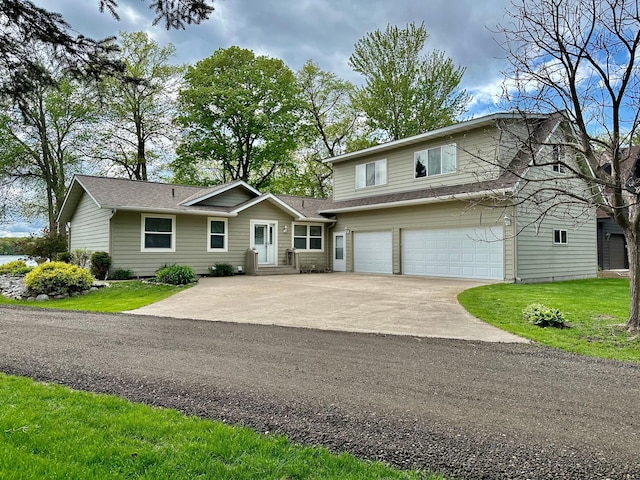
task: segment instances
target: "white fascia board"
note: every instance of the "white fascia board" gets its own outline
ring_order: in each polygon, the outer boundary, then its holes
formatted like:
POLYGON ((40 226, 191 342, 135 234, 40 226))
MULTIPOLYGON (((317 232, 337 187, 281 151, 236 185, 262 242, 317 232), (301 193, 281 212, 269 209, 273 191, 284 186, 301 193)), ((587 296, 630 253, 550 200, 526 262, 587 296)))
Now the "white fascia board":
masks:
POLYGON ((231 212, 223 212, 211 210, 196 210, 182 209, 160 208, 151 208, 136 206, 138 207, 130 207, 114 206, 110 207, 106 205, 100 208, 111 209, 117 211, 129 211, 145 213, 157 213, 162 214, 185 215, 208 216, 223 217, 228 218, 237 216, 237 213, 231 212))
POLYGON ((238 180, 210 193, 201 196, 184 203, 182 204, 186 206, 191 206, 196 204, 202 201, 207 199, 212 198, 237 187, 241 186, 258 196, 262 194, 260 192, 242 180, 238 180))
POLYGON ((244 204, 240 208, 232 210, 233 213, 237 214, 244 210, 264 201, 269 200, 273 202, 278 206, 296 218, 307 219, 304 215, 296 210, 272 194, 270 193, 256 198, 248 203, 244 204))
POLYGON ((478 192, 458 194, 426 198, 423 198, 393 202, 366 205, 326 210, 319 211, 319 213, 343 213, 390 208, 438 203, 452 201, 465 201, 485 197, 489 195, 500 195, 505 196, 513 191, 511 188, 502 188, 502 189, 482 191, 478 192))
POLYGON ((456 133, 485 125, 490 125, 494 123, 498 120, 513 119, 548 118, 547 114, 531 114, 525 115, 516 112, 506 113, 503 112, 477 118, 434 130, 421 134, 403 139, 393 141, 356 151, 323 160, 323 163, 337 163, 383 152, 397 148, 456 133))

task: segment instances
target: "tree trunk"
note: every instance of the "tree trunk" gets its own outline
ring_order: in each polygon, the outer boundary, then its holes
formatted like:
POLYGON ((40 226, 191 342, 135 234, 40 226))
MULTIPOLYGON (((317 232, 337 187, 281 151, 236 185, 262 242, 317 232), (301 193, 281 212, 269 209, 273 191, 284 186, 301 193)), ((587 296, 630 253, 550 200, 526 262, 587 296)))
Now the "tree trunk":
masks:
POLYGON ((640 258, 638 244, 638 235, 631 229, 625 229, 624 233, 627 243, 627 250, 629 262, 630 303, 630 310, 628 319, 626 325, 629 330, 637 332, 640 328, 640 258))

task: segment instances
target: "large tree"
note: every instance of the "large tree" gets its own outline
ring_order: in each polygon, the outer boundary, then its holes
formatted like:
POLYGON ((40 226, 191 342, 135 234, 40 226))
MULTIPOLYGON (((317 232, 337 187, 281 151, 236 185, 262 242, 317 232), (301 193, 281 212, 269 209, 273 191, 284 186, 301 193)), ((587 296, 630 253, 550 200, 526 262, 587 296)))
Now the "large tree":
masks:
MULTIPOLYGON (((627 240, 630 272, 630 312, 626 326, 636 332, 640 327, 640 160, 629 155, 629 146, 639 127, 640 76, 638 72, 638 48, 640 44, 640 15, 638 1, 632 0, 514 0, 508 13, 509 21, 498 29, 504 34, 503 47, 510 64, 505 85, 505 93, 509 106, 519 110, 526 116, 540 112, 547 113, 560 112, 570 120, 573 130, 563 136, 555 135, 552 145, 537 145, 552 150, 551 161, 558 164, 556 171, 563 174, 555 186, 543 191, 531 188, 532 195, 554 196, 560 202, 596 207, 607 213, 621 227, 627 240), (564 188, 572 180, 582 182, 586 187, 582 191, 564 188), (560 153, 575 152, 575 156, 560 153)), ((549 157, 533 157, 532 162, 550 162, 549 157)))
POLYGON ((345 153, 351 140, 356 136, 362 115, 352 106, 351 97, 355 91, 354 85, 337 77, 334 73, 321 70, 318 64, 309 59, 296 75, 302 102, 302 122, 305 129, 305 134, 302 147, 298 151, 300 163, 296 166, 299 178, 297 184, 303 189, 297 193, 313 196, 328 197, 332 190, 331 178, 332 172, 330 164, 322 163, 325 159, 345 153))
POLYGON ((297 145, 300 106, 294 74, 281 60, 255 55, 252 51, 235 47, 218 49, 212 56, 197 63, 195 67, 190 67, 185 77, 185 88, 180 92, 179 101, 182 112, 177 121, 186 129, 178 151, 178 157, 172 164, 176 181, 201 184, 222 183, 234 180, 243 180, 258 188, 268 188, 269 182, 278 172, 280 168, 288 168, 292 160, 291 154, 297 145))
POLYGON ((106 160, 133 179, 140 180, 147 180, 150 160, 159 158, 164 150, 173 150, 174 132, 173 119, 176 112, 175 100, 185 68, 168 64, 170 60, 176 53, 173 44, 162 48, 144 32, 128 33, 121 32, 119 36, 120 58, 124 65, 124 77, 113 77, 105 79, 103 85, 101 125, 102 139, 93 154, 94 158, 106 160))
POLYGON ((80 169, 90 135, 89 124, 95 120, 95 104, 82 85, 68 78, 56 80, 57 86, 43 85, 33 89, 19 104, 4 104, 0 112, 0 178, 4 186, 14 186, 13 194, 21 193, 23 214, 36 217, 44 215, 48 218, 48 231, 56 232, 56 219, 64 199, 70 176, 80 169))
POLYGON ((395 140, 418 134, 454 123, 459 115, 464 112, 469 99, 465 91, 459 88, 465 69, 454 65, 452 60, 440 51, 423 52, 428 35, 424 24, 410 23, 403 29, 389 25, 385 31, 376 30, 357 41, 354 51, 349 60, 350 67, 365 77, 365 85, 359 89, 355 98, 356 103, 366 114, 372 128, 384 132, 387 140, 395 140))

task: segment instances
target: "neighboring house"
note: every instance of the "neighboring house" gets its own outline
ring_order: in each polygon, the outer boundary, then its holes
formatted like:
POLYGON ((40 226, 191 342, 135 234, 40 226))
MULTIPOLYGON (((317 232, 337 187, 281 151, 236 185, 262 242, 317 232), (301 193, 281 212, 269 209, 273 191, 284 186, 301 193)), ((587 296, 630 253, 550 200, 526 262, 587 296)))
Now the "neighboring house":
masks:
POLYGON ((258 269, 264 271, 279 266, 325 270, 328 264, 327 228, 333 221, 317 214, 318 209, 327 207, 331 201, 265 194, 240 181, 208 188, 88 176, 75 176, 58 217, 60 224, 68 225, 70 250, 81 248, 93 251, 107 251, 113 259, 112 269, 128 269, 140 276, 152 276, 163 264, 187 264, 199 274, 207 274, 214 263, 228 263, 241 270, 247 268, 247 249, 254 249, 258 269), (294 264, 289 252, 295 246, 299 264, 294 264))
MULTIPOLYGON (((113 268, 126 268, 141 276, 152 275, 162 263, 189 264, 202 274, 217 261, 248 269, 247 249, 257 249, 261 266, 288 264, 294 248, 300 265, 310 269, 372 273, 435 276, 514 282, 528 282, 595 277, 597 272, 596 224, 594 211, 582 206, 558 207, 555 216, 544 216, 541 212, 555 209, 556 198, 537 195, 535 202, 522 201, 531 187, 548 183, 565 188, 582 188, 555 161, 561 153, 549 144, 568 131, 561 116, 539 115, 525 122, 514 114, 495 114, 329 159, 334 168, 334 199, 326 200, 263 194, 242 182, 206 188, 81 176, 74 179, 58 220, 70 226, 70 248, 108 251, 113 258, 113 268), (533 138, 537 146, 532 152, 527 146, 533 138)), ((570 152, 561 151, 570 162, 570 152)))
MULTIPOLYGON (((601 210, 597 210, 597 232, 598 254, 598 265, 600 269, 607 270, 628 269, 629 265, 626 240, 622 229, 614 220, 601 210)), ((621 152, 623 169, 627 178, 632 178, 631 172, 636 171, 640 166, 640 146, 634 146, 621 152)), ((609 159, 603 157, 602 164, 603 168, 610 173, 610 168, 609 159)))

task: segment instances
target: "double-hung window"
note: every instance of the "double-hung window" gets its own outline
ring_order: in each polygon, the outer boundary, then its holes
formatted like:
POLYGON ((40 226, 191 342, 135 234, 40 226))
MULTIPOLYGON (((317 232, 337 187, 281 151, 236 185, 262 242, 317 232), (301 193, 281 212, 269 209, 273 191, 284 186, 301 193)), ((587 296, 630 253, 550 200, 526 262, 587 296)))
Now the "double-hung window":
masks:
POLYGON ((142 240, 141 251, 150 252, 175 252, 175 225, 176 221, 174 215, 150 215, 142 214, 142 240))
POLYGON ((566 157, 565 150, 564 146, 560 145, 553 145, 552 154, 553 162, 552 169, 554 173, 565 175, 567 172, 565 165, 560 162, 564 162, 566 157))
POLYGON ((387 159, 356 165, 356 188, 363 188, 372 186, 383 185, 387 183, 387 159))
POLYGON ((323 251, 323 229, 322 225, 316 225, 294 224, 293 241, 294 249, 306 251, 323 251))
POLYGON ((209 217, 207 222, 208 226, 207 236, 208 240, 207 251, 212 252, 228 252, 228 222, 226 218, 221 218, 209 217))
POLYGON ((415 178, 425 177, 451 173, 456 172, 456 151, 457 149, 455 144, 451 144, 420 151, 414 153, 415 178))

